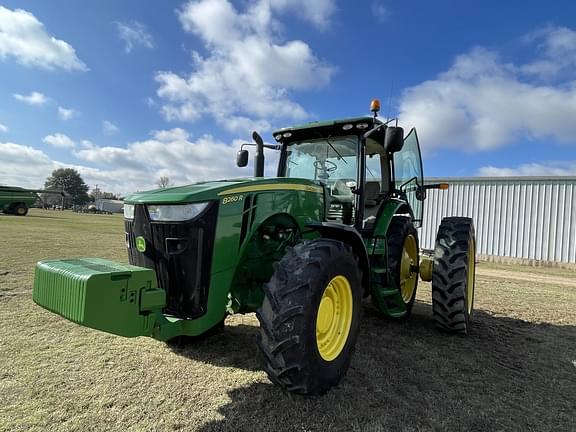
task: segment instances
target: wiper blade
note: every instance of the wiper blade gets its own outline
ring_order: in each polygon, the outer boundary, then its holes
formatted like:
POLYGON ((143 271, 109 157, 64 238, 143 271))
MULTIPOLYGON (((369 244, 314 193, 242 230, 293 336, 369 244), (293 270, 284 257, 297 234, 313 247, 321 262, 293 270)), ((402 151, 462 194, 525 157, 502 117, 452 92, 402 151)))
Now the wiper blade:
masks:
POLYGON ((337 154, 339 158, 345 162, 347 165, 348 163, 336 149, 332 144, 330 141, 330 137, 329 137, 325 139, 328 144, 329 144, 333 151, 337 154))

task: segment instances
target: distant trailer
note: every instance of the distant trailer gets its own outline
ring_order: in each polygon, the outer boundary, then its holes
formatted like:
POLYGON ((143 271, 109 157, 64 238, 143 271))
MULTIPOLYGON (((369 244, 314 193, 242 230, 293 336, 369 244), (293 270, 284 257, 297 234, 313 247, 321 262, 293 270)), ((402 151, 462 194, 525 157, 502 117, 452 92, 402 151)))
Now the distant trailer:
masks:
POLYGON ((96 209, 102 211, 114 213, 122 213, 123 211, 124 202, 121 200, 101 199, 97 199, 95 202, 96 209))
POLYGON ((60 191, 34 190, 11 186, 0 186, 0 211, 6 214, 11 214, 19 216, 24 216, 28 213, 28 209, 35 204, 38 198, 38 193, 51 193, 64 196, 64 193, 60 191))
POLYGON ((433 249, 437 227, 444 216, 464 216, 473 218, 476 227, 477 249, 479 256, 490 261, 513 262, 524 262, 528 264, 565 263, 573 266, 576 262, 576 176, 556 176, 554 177, 482 177, 460 178, 428 178, 427 183, 449 183, 449 190, 427 190, 428 198, 424 203, 424 222, 420 234, 420 246, 425 249, 433 249))

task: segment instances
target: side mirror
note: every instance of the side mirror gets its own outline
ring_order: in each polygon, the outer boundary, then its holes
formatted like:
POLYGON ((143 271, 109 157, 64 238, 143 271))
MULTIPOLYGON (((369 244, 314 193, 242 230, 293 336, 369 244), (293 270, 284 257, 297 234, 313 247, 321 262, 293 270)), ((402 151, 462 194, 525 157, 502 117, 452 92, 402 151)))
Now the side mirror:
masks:
POLYGON ((403 127, 388 127, 385 132, 384 147, 387 152, 392 153, 398 152, 402 149, 404 141, 403 131, 403 127))
POLYGON ((243 167, 247 166, 248 162, 249 154, 248 150, 239 150, 237 153, 236 163, 238 167, 243 167))

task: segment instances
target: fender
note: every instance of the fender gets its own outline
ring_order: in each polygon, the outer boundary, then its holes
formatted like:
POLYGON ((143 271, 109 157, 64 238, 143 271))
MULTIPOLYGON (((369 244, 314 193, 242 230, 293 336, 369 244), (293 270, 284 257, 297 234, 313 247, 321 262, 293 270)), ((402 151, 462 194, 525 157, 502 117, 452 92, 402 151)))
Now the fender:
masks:
POLYGON ((259 308, 263 299, 262 285, 268 281, 274 272, 273 264, 281 259, 285 252, 285 248, 279 249, 282 240, 263 241, 264 236, 269 238, 263 229, 270 233, 281 227, 292 230, 294 243, 290 243, 287 237, 285 246, 293 246, 301 236, 302 228, 294 217, 287 213, 278 213, 268 217, 264 220, 254 223, 241 246, 238 252, 238 259, 228 293, 229 302, 227 306, 229 313, 249 312, 259 308), (265 243, 271 243, 272 247, 266 247, 265 243), (271 230, 266 230, 267 226, 271 230))
POLYGON ((323 237, 341 241, 351 246, 354 252, 359 258, 362 274, 362 283, 365 289, 365 293, 369 292, 370 284, 370 268, 368 254, 362 237, 354 227, 332 222, 314 222, 306 224, 306 227, 316 231, 323 237))
POLYGON ((385 237, 392 219, 395 214, 409 214, 413 219, 414 217, 411 208, 405 201, 397 198, 390 198, 386 203, 381 206, 377 219, 376 225, 373 232, 373 237, 385 237))

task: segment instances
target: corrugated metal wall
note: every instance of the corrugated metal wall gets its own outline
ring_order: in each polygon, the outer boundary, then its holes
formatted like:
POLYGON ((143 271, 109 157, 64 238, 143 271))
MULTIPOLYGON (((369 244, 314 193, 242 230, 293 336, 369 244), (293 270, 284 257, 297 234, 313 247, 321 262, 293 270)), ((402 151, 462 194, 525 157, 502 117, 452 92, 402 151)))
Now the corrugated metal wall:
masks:
POLYGON ((561 262, 576 263, 576 177, 516 177, 512 178, 463 178, 429 179, 427 183, 445 182, 450 184, 448 191, 430 190, 424 205, 423 227, 420 231, 420 247, 433 250, 437 230, 442 218, 446 216, 465 216, 472 217, 475 223, 478 249, 479 254, 561 262))

